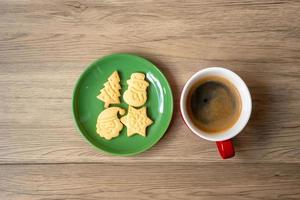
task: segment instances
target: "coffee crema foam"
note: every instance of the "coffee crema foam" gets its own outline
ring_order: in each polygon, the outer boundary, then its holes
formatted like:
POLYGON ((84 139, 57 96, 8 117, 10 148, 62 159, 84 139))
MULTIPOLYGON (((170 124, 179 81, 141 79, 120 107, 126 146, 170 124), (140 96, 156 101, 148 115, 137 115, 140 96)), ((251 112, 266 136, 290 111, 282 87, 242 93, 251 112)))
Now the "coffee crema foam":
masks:
POLYGON ((201 79, 193 85, 188 93, 187 102, 187 108, 188 114, 191 119, 193 124, 199 129, 209 133, 217 133, 222 132, 232 127, 236 123, 239 118, 241 111, 241 98, 238 91, 232 83, 228 80, 224 78, 217 76, 209 76, 201 79))

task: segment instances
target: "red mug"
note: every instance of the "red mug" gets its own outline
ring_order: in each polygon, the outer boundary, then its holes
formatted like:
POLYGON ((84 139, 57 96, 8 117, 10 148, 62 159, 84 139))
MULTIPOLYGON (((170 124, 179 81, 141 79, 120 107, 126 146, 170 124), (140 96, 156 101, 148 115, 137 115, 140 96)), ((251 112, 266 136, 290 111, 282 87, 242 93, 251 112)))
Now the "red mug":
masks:
POLYGON ((220 154, 223 159, 232 158, 235 154, 234 147, 232 143, 231 138, 232 138, 239 134, 246 125, 250 117, 252 109, 252 102, 250 93, 248 88, 244 81, 235 73, 230 70, 224 68, 218 67, 211 67, 199 71, 192 76, 186 83, 182 91, 180 101, 180 109, 182 117, 185 123, 193 133, 204 139, 211 141, 215 141, 220 154), (188 94, 192 86, 200 80, 211 76, 218 76, 224 78, 228 80, 235 86, 239 93, 241 98, 241 111, 240 115, 238 119, 232 127, 222 132, 218 133, 211 134, 204 131, 196 127, 192 122, 187 112, 186 104, 188 94))

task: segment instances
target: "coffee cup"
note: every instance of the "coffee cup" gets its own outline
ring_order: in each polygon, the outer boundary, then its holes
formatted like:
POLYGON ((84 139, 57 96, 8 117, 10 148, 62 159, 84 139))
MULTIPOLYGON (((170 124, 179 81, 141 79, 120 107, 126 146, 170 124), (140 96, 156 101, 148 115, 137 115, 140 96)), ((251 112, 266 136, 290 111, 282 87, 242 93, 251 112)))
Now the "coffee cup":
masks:
MULTIPOLYGON (((231 70, 219 67, 213 67, 209 68, 203 69, 193 75, 186 83, 182 91, 180 101, 180 109, 182 117, 185 123, 192 132, 203 139, 216 142, 219 152, 222 158, 225 159, 233 157, 235 153, 234 147, 231 139, 240 133, 247 124, 251 114, 252 106, 252 102, 250 93, 248 88, 244 81, 235 73, 231 70), (231 125, 227 128, 223 130, 211 132, 209 129, 202 128, 196 124, 194 119, 194 114, 191 115, 189 111, 191 98, 188 96, 191 96, 191 92, 197 83, 201 82, 201 80, 209 80, 211 76, 212 77, 218 77, 225 80, 229 81, 233 85, 237 92, 239 96, 239 114, 231 125)), ((227 117, 226 121, 232 120, 230 116, 226 116, 227 109, 223 106, 225 100, 220 97, 216 97, 216 91, 214 91, 213 95, 210 95, 212 98, 211 102, 207 102, 207 104, 201 104, 200 109, 200 114, 205 115, 203 120, 205 122, 211 123, 214 119, 209 116, 222 116, 227 117), (209 112, 220 112, 216 114, 215 113, 209 114, 209 112), (217 107, 221 109, 214 108, 214 106, 219 106, 217 107)), ((218 83, 214 83, 214 90, 216 87, 218 91, 227 92, 222 87, 218 88, 218 83)), ((206 96, 205 92, 209 91, 209 85, 203 86, 207 90, 203 90, 201 96, 206 96)), ((238 105, 230 104, 231 108, 238 105)), ((197 105, 194 105, 193 109, 195 109, 194 107, 198 108, 197 105)), ((217 124, 223 122, 219 120, 217 124)), ((204 81, 202 85, 206 82, 204 81)), ((207 100, 205 98, 205 103, 207 100)))

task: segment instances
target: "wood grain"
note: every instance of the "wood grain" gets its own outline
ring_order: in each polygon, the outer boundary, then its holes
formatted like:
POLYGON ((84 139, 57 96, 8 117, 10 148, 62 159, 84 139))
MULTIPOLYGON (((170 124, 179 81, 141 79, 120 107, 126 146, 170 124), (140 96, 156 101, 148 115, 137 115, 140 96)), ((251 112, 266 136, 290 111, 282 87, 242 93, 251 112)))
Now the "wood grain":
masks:
POLYGON ((38 1, 24 2, 1 1, 0 6, 0 73, 1 87, 0 92, 1 108, 0 163, 38 162, 62 162, 135 161, 173 161, 178 159, 196 162, 219 160, 214 144, 200 139, 191 134, 180 119, 177 108, 181 89, 188 78, 199 69, 211 66, 225 66, 235 71, 243 77, 249 86, 253 97, 254 108, 250 124, 235 141, 238 149, 238 156, 229 162, 299 162, 300 148, 300 121, 300 40, 298 16, 300 4, 293 1, 275 1, 262 3, 254 1, 225 3, 221 1, 207 1, 183 3, 178 2, 171 5, 160 2, 155 3, 151 1, 141 3, 121 2, 116 1, 100 3, 96 1, 90 1, 86 3, 55 1, 44 4, 38 1), (113 52, 130 52, 144 56, 157 64, 170 80, 175 99, 175 111, 172 124, 164 139, 150 151, 134 158, 121 158, 109 156, 96 152, 83 142, 74 127, 71 114, 71 96, 74 84, 87 65, 97 58, 113 52))
POLYGON ((114 199, 118 197, 129 199, 214 199, 218 198, 227 199, 299 199, 300 128, 300 2, 295 0, 233 1, 214 0, 170 1, 131 1, 127 0, 97 1, 17 1, 1 0, 0 6, 0 199, 114 199), (140 55, 150 60, 160 68, 169 80, 174 94, 174 116, 169 129, 161 141, 145 153, 132 157, 121 157, 111 156, 94 150, 81 138, 72 120, 71 105, 72 90, 78 77, 92 61, 102 56, 117 52, 126 52, 140 55), (186 81, 191 75, 201 69, 213 66, 224 66, 238 73, 247 82, 253 99, 253 112, 249 124, 239 136, 234 139, 238 156, 224 162, 219 157, 214 143, 202 140, 191 133, 181 120, 178 108, 180 92, 186 81))
MULTIPOLYGON (((85 161, 90 162, 107 160, 124 161, 175 161, 179 159, 194 161, 215 161, 220 160, 214 144, 197 138, 186 127, 180 117, 176 108, 170 128, 165 137, 154 148, 140 156, 129 158, 112 157, 95 151, 86 144, 79 135, 73 124, 71 113, 71 95, 74 84, 81 70, 74 70, 73 66, 65 67, 50 65, 40 68, 36 64, 30 65, 14 65, 14 69, 4 68, 1 73, 1 114, 1 124, 0 129, 2 133, 0 137, 1 143, 0 161, 4 163, 23 162, 79 162, 85 161)), ((252 118, 248 126, 244 131, 235 141, 238 148, 238 156, 231 162, 267 162, 271 161, 286 162, 299 162, 299 131, 300 107, 299 74, 297 70, 288 73, 288 69, 281 68, 280 72, 257 72, 256 70, 238 71, 246 79, 252 93, 254 106, 252 118), (263 77, 268 73, 268 81, 263 77)), ((169 72, 162 68, 171 79, 178 81, 182 79, 180 85, 184 85, 184 81, 175 71, 169 72)), ((178 107, 180 87, 172 84, 175 95, 175 107, 178 107)))
POLYGON ((87 164, 32 165, 4 165, 0 166, 0 198, 8 200, 19 200, 29 199, 33 200, 46 199, 83 199, 87 200, 98 199, 132 199, 141 200, 156 199, 194 199, 213 200, 221 198, 225 200, 244 199, 242 200, 265 199, 295 199, 299 199, 300 195, 299 191, 300 183, 299 164, 280 164, 276 165, 268 164, 243 164, 237 165, 224 163, 223 165, 211 164, 202 164, 196 165, 187 163, 174 165, 164 164, 155 165, 151 164, 147 165, 87 164))

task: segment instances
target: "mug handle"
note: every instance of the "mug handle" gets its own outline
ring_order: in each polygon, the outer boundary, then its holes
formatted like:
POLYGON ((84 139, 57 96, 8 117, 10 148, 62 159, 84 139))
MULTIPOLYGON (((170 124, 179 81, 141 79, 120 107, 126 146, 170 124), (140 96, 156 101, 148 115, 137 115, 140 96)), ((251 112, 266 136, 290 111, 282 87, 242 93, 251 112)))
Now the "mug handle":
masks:
POLYGON ((229 138, 229 140, 221 141, 217 141, 216 143, 220 154, 223 159, 227 159, 233 157, 234 157, 235 153, 234 147, 232 142, 229 138))

